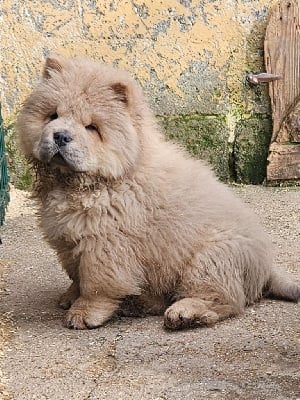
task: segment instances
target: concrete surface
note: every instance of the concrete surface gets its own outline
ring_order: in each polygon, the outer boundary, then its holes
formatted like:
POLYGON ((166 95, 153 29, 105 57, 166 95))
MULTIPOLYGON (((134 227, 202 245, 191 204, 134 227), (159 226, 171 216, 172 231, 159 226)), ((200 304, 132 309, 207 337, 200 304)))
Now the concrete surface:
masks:
MULTIPOLYGON (((100 329, 89 331, 71 331, 62 326, 63 312, 56 307, 57 298, 68 285, 68 280, 61 271, 54 254, 44 242, 36 225, 34 205, 23 192, 12 190, 12 201, 2 234, 3 244, 0 248, 0 267, 5 268, 5 283, 0 292, 0 329, 1 347, 5 354, 0 360, 0 398, 20 400, 94 400, 98 399, 121 400, 196 400, 201 399, 240 400, 300 400, 299 340, 300 336, 299 305, 290 303, 265 300, 247 309, 244 315, 209 328, 169 333, 162 328, 162 317, 151 317, 142 319, 116 318, 100 329)), ((300 228, 299 189, 269 188, 249 186, 233 188, 260 216, 278 249, 277 266, 290 271, 299 281, 300 275, 300 228)))

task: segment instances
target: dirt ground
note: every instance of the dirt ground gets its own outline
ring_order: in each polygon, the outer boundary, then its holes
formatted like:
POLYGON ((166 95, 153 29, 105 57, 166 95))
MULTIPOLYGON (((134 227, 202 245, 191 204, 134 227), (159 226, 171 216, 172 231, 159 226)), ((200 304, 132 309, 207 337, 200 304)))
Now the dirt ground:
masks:
MULTIPOLYGON (((142 319, 116 318, 101 328, 89 331, 71 331, 62 326, 63 311, 57 308, 57 298, 69 284, 68 279, 61 270, 54 253, 43 240, 36 224, 34 205, 25 193, 12 190, 10 206, 5 225, 1 232, 3 243, 0 247, 0 269, 4 273, 3 284, 0 289, 0 310, 2 316, 0 322, 0 399, 31 400, 35 399, 72 400, 94 400, 98 399, 121 400, 195 400, 199 399, 288 400, 300 400, 300 328, 299 305, 285 302, 264 300, 247 309, 241 317, 225 321, 213 327, 177 332, 168 332, 163 329, 161 317, 151 317, 142 319)), ((300 281, 300 188, 272 188, 248 186, 232 188, 259 216, 272 238, 278 250, 277 267, 287 270, 300 281)))

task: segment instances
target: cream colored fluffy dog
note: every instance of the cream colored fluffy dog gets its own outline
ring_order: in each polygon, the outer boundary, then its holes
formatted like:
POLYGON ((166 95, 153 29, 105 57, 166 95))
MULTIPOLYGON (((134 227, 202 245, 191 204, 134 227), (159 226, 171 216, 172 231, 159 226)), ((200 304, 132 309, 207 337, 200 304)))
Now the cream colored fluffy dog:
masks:
POLYGON ((37 175, 34 192, 40 203, 40 222, 47 241, 55 249, 64 268, 73 282, 68 290, 60 299, 60 305, 69 310, 66 317, 66 326, 77 329, 94 328, 104 324, 120 307, 124 299, 131 298, 133 307, 146 313, 164 313, 164 323, 167 328, 174 329, 211 324, 242 312, 245 306, 265 295, 295 301, 300 298, 300 288, 272 268, 272 249, 269 240, 252 213, 245 208, 202 162, 192 159, 179 147, 165 141, 157 126, 138 85, 124 72, 83 59, 66 59, 55 57, 47 59, 42 79, 26 101, 18 119, 18 132, 23 151, 35 168, 37 175))

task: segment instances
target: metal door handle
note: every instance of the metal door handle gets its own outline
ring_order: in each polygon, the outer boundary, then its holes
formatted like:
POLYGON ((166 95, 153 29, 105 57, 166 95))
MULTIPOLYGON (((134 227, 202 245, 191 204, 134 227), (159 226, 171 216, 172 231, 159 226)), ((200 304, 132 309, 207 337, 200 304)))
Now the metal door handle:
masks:
POLYGON ((261 83, 272 82, 272 81, 282 79, 282 75, 278 74, 261 73, 257 74, 250 73, 246 75, 246 80, 251 84, 256 85, 261 83))

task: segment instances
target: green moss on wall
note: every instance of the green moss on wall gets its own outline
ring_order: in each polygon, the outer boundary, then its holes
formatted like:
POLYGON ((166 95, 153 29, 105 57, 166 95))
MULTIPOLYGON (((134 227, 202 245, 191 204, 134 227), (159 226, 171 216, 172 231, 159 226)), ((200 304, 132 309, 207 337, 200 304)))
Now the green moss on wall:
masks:
POLYGON ((217 174, 222 180, 226 180, 230 177, 228 148, 227 144, 228 140, 228 130, 225 116, 221 115, 214 116, 200 115, 196 114, 194 115, 164 116, 160 117, 161 123, 165 130, 167 137, 172 140, 178 142, 186 147, 189 152, 196 157, 207 160, 213 167, 217 174))
POLYGON ((186 116, 166 116, 160 117, 161 123, 165 130, 167 137, 182 144, 194 156, 208 161, 212 166, 219 178, 224 181, 232 180, 240 183, 253 184, 257 184, 262 183, 266 175, 266 168, 268 151, 272 128, 272 124, 270 118, 266 115, 257 114, 246 117, 242 117, 233 125, 228 123, 225 115, 214 115, 212 116, 195 114, 186 116))
POLYGON ((5 126, 5 136, 6 148, 8 155, 8 166, 10 177, 10 182, 17 188, 23 190, 29 189, 31 185, 32 179, 32 173, 27 162, 25 158, 20 151, 17 144, 16 140, 15 127, 13 123, 5 126))
POLYGON ((263 182, 266 176, 266 171, 268 151, 270 141, 272 132, 272 124, 270 118, 262 116, 255 116, 254 118, 244 119, 240 120, 236 126, 235 139, 233 154, 234 164, 237 183, 255 184, 259 184, 263 182))

